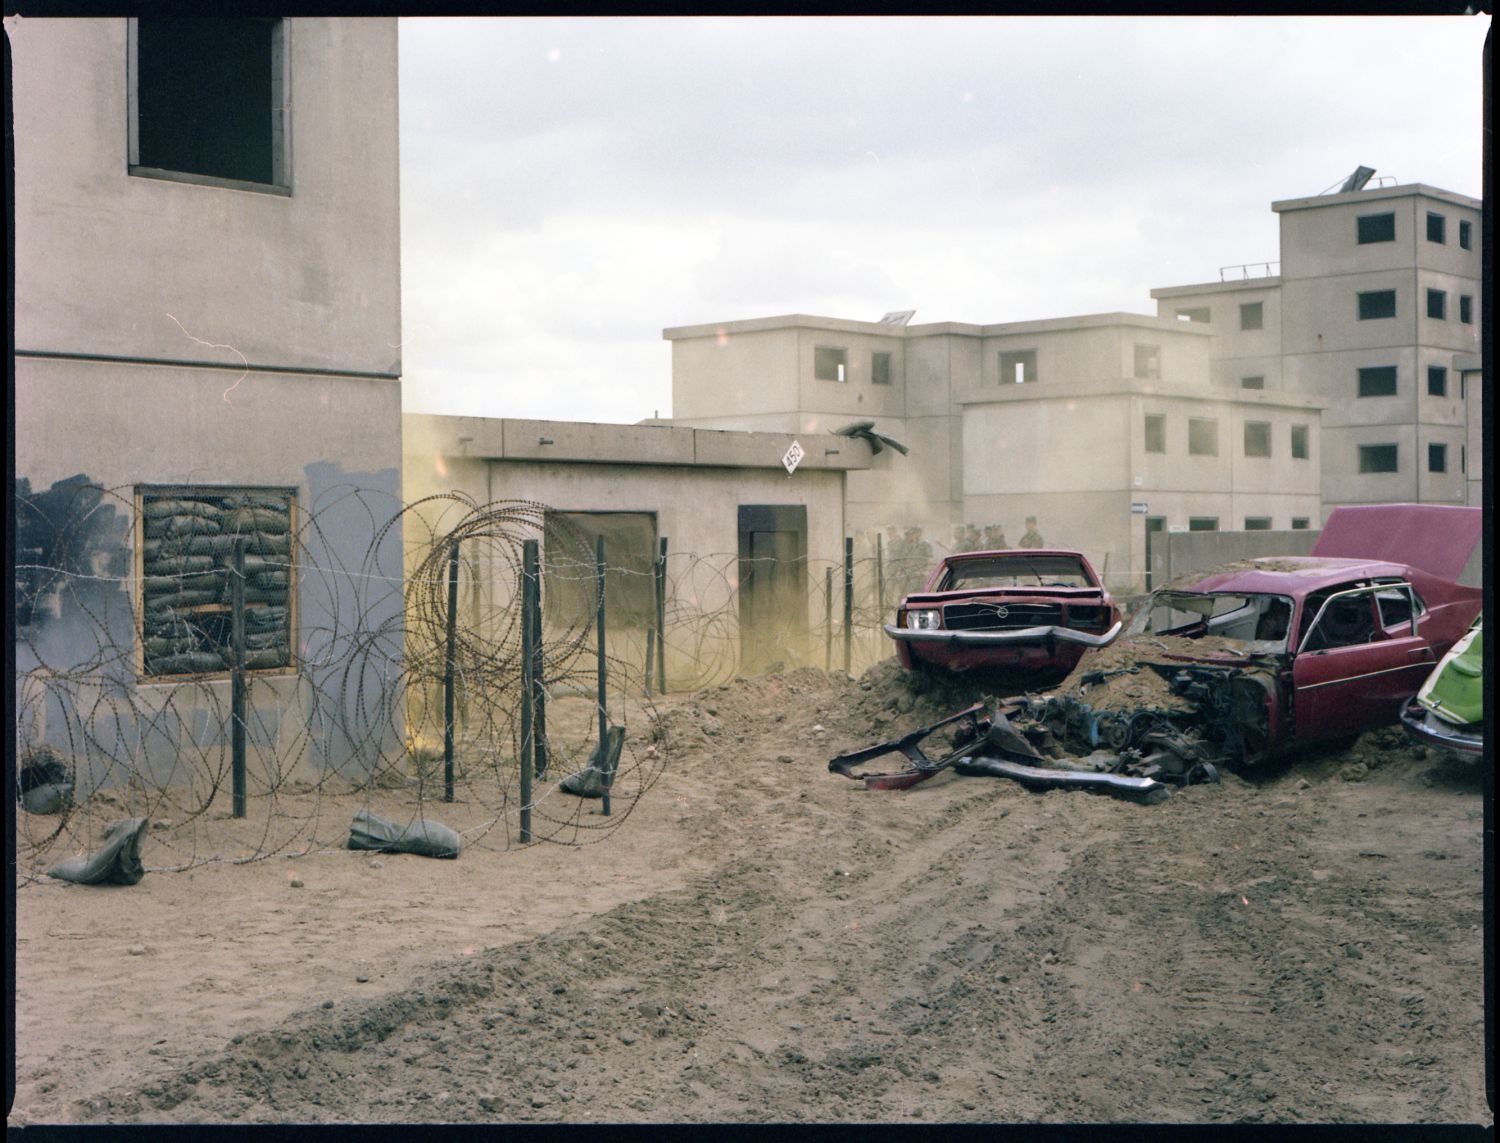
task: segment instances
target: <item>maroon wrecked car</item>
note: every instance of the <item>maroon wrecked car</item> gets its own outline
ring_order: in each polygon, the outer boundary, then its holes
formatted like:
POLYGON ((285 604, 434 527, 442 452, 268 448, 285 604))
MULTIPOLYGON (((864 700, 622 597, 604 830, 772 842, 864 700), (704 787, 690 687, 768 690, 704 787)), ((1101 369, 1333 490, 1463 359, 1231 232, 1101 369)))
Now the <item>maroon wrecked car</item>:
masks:
POLYGON ((1088 648, 1107 646, 1120 631, 1120 611, 1087 559, 1077 551, 1054 549, 1011 549, 950 554, 934 569, 922 590, 908 595, 898 607, 895 621, 883 629, 895 641, 898 658, 906 669, 941 669, 957 672, 977 669, 1034 672, 1043 683, 1065 678, 1088 648))
POLYGON ((1133 615, 1127 630, 1114 644, 1084 660, 1066 692, 1007 700, 1000 708, 1022 732, 1072 754, 1092 754, 1122 773, 1191 781, 1224 764, 1243 766, 1393 723, 1437 662, 1465 633, 1482 607, 1480 555, 1481 509, 1425 505, 1381 505, 1335 509, 1310 556, 1251 559, 1154 592, 1133 615))

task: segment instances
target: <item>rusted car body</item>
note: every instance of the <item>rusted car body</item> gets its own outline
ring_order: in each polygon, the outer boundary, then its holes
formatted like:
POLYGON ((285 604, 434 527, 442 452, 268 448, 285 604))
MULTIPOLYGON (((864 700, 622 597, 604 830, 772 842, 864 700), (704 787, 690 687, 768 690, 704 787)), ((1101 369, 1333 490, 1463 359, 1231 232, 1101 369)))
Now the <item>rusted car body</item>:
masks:
POLYGON ((937 668, 957 672, 986 668, 1030 672, 1049 682, 1065 678, 1088 648, 1106 646, 1120 631, 1121 613, 1088 560, 1078 551, 1055 549, 1009 549, 950 554, 933 570, 922 590, 908 595, 897 608, 895 621, 883 629, 894 640, 899 661, 909 670, 937 668))
POLYGON ((1182 586, 1163 588, 1147 598, 1115 645, 1082 666, 1079 679, 1065 694, 1011 699, 1002 708, 1019 728, 1050 737, 1072 751, 1105 748, 1133 757, 1160 756, 1159 770, 1170 777, 1193 773, 1205 764, 1246 766, 1314 744, 1394 723, 1440 658, 1463 636, 1483 605, 1476 549, 1482 532, 1482 510, 1421 505, 1387 505, 1334 510, 1311 556, 1246 560, 1182 586))

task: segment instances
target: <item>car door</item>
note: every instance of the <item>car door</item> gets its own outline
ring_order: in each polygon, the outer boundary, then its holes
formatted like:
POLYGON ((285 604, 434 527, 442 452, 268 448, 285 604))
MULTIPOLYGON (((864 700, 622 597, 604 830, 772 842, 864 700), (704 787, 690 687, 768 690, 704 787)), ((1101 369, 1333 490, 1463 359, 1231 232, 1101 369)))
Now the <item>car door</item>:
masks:
POLYGON ((1420 605, 1408 584, 1383 584, 1336 591, 1322 600, 1318 614, 1311 617, 1293 663, 1293 726, 1296 745, 1347 736, 1396 721, 1402 704, 1414 694, 1436 659, 1429 644, 1415 633, 1420 605), (1391 606, 1393 593, 1406 601, 1407 607, 1391 606))

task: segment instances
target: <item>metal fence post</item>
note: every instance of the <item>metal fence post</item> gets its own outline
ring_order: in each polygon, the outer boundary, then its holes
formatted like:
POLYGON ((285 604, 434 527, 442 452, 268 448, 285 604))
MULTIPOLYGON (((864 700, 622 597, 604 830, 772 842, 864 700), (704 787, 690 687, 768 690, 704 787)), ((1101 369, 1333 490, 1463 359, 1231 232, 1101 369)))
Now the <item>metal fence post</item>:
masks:
POLYGON ((539 779, 546 776, 549 762, 548 745, 546 730, 546 707, 547 703, 542 604, 542 578, 539 559, 533 560, 532 608, 531 615, 533 624, 532 647, 533 664, 532 682, 535 698, 534 709, 533 770, 535 777, 539 779))
POLYGON ((656 616, 657 630, 656 647, 657 691, 661 694, 666 694, 665 644, 666 563, 667 559, 668 541, 666 537, 661 537, 659 543, 659 555, 656 571, 656 616))
POLYGON ((845 537, 844 546, 843 657, 845 673, 849 673, 851 668, 851 653, 853 602, 853 537, 845 537))
MULTIPOLYGON (((595 566, 597 589, 597 610, 596 617, 598 730, 602 763, 608 729, 607 694, 606 623, 606 580, 605 539, 602 534, 595 537, 595 566)), ((605 775, 602 785, 602 814, 610 817, 611 808, 609 775, 605 775)))
POLYGON ((522 642, 520 788, 520 821, 519 840, 523 843, 531 841, 531 812, 534 747, 533 707, 534 699, 534 661, 532 642, 536 632, 531 613, 536 604, 537 541, 530 539, 523 541, 523 558, 521 574, 521 628, 522 642))
POLYGON ((454 753, 456 614, 458 606, 459 543, 455 540, 451 546, 448 565, 446 641, 444 676, 444 800, 451 803, 454 799, 454 753))
POLYGON ((246 817, 246 697, 247 685, 245 665, 245 558, 249 538, 237 537, 233 543, 231 574, 231 638, 233 662, 231 676, 232 814, 237 819, 246 817))
POLYGON ((825 634, 825 673, 831 669, 831 654, 833 623, 833 567, 825 567, 825 614, 824 618, 825 634))

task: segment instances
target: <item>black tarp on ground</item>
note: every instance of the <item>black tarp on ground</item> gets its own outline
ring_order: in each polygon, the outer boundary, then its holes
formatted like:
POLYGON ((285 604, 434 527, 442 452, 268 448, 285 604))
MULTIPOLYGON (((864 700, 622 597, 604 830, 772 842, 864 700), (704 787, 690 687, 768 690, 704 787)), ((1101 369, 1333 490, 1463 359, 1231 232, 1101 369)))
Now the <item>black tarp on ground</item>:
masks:
POLYGON ((457 858, 461 849, 461 837, 456 831, 440 823, 419 819, 403 827, 362 809, 356 812, 351 827, 347 848, 357 850, 372 850, 382 852, 402 852, 437 858, 457 858))
POLYGON ((117 821, 106 827, 103 846, 92 854, 67 859, 48 870, 48 876, 82 884, 135 884, 141 880, 145 871, 140 858, 140 843, 148 824, 146 817, 117 821))

